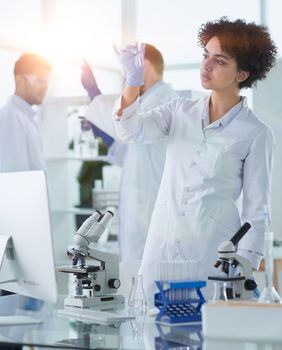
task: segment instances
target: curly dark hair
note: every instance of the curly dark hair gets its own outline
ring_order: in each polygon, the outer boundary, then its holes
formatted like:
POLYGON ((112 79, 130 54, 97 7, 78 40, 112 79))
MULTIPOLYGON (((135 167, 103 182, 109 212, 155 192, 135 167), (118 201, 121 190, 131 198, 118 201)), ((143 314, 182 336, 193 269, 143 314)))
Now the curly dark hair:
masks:
POLYGON ((210 39, 215 36, 219 38, 222 50, 232 56, 236 61, 239 69, 250 73, 249 77, 244 81, 239 83, 239 88, 249 88, 256 85, 256 81, 265 79, 267 74, 275 64, 276 58, 278 51, 276 46, 268 32, 267 27, 253 23, 248 23, 244 20, 238 19, 233 22, 229 21, 227 17, 223 17, 218 20, 208 22, 200 27, 198 34, 198 42, 200 46, 204 48, 210 39))

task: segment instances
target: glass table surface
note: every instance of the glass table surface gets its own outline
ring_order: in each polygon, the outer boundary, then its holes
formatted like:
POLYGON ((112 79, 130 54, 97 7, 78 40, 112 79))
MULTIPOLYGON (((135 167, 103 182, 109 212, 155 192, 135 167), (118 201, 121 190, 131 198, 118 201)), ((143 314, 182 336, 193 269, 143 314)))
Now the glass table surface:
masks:
POLYGON ((124 322, 120 322, 110 325, 97 324, 90 322, 85 322, 60 316, 57 311, 63 308, 64 296, 60 296, 57 304, 53 304, 36 302, 29 298, 18 295, 0 296, 0 315, 28 315, 42 320, 42 323, 27 325, 0 326, 0 349, 9 349, 8 345, 24 345, 35 346, 48 349, 54 348, 63 349, 133 349, 161 350, 165 349, 190 350, 227 350, 274 350, 282 349, 282 343, 260 343, 253 341, 247 341, 216 339, 203 339, 202 334, 201 324, 171 326, 160 324, 155 322, 154 317, 145 315, 139 315, 133 320, 128 320, 124 322))

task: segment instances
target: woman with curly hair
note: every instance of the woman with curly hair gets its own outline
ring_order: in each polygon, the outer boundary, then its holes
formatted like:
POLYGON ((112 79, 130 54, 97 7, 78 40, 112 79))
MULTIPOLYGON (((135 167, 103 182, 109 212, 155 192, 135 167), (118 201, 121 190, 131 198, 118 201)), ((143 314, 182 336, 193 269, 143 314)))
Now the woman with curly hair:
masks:
MULTIPOLYGON (((220 273, 213 267, 217 257, 217 248, 222 241, 229 240, 244 222, 250 222, 251 228, 239 243, 237 253, 251 261, 253 269, 258 269, 263 250, 264 234, 264 206, 269 206, 274 142, 272 132, 253 112, 248 106, 246 97, 240 94, 241 88, 249 88, 255 85, 258 80, 263 80, 275 63, 277 49, 265 27, 239 19, 233 22, 225 18, 202 25, 198 35, 199 43, 203 49, 203 57, 200 72, 202 86, 211 92, 208 96, 192 102, 185 98, 180 98, 142 114, 136 113, 140 86, 143 78, 142 50, 127 47, 120 52, 119 59, 126 73, 127 84, 122 95, 114 123, 119 138, 126 142, 149 143, 168 137, 168 142, 164 172, 153 214, 140 270, 144 277, 144 284, 148 297, 152 297, 158 265, 161 260, 170 260, 176 247, 184 259, 197 259, 199 263, 199 278, 206 280, 208 276, 220 273), (238 208, 237 203, 241 193, 243 197, 242 213, 238 208)), ((210 296, 208 287, 206 297, 210 296)))

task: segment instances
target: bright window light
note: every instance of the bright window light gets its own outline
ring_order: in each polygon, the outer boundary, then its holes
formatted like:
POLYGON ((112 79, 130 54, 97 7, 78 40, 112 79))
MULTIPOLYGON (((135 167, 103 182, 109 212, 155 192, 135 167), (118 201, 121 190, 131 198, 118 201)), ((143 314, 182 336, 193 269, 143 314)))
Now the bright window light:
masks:
POLYGON ((10 0, 6 1, 0 1, 1 8, 0 15, 0 39, 2 43, 6 42, 9 44, 13 43, 26 42, 24 43, 31 42, 34 38, 34 34, 40 30, 41 20, 41 0, 10 0))
POLYGON ((83 57, 93 64, 103 66, 117 66, 116 57, 112 48, 114 42, 120 43, 121 39, 121 0, 102 1, 100 0, 57 0, 55 3, 53 16, 51 16, 45 26, 45 34, 40 49, 42 53, 49 57, 54 63, 71 62, 80 62, 83 57))

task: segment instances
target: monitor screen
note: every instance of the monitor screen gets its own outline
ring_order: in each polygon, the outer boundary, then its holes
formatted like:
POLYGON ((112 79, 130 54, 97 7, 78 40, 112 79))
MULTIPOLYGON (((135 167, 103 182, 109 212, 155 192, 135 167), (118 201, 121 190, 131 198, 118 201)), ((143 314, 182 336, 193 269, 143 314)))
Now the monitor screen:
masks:
POLYGON ((44 171, 31 171, 0 174, 0 289, 6 290, 28 296, 48 301, 55 302, 57 298, 57 293, 55 271, 53 246, 46 177, 44 171))

